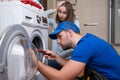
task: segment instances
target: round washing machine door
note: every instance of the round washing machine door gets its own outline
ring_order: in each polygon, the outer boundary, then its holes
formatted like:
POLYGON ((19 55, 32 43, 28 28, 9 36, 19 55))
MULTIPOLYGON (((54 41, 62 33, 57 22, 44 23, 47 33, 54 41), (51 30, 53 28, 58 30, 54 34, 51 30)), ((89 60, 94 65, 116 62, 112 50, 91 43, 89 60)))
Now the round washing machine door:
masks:
MULTIPOLYGON (((28 37, 27 33, 24 28, 20 25, 16 24, 18 25, 13 25, 8 27, 3 33, 0 38, 1 38, 0 41, 0 56, 1 54, 0 63, 0 67, 2 67, 1 71, 3 71, 3 75, 9 78, 8 79, 9 80, 30 80, 34 75, 37 70, 37 55, 38 53, 36 48, 31 42, 28 37), (34 53, 34 58, 33 56, 34 53)), ((4 79, 4 76, 2 80, 8 80, 6 79, 4 79)), ((1 74, 0 77, 2 77, 1 74)))

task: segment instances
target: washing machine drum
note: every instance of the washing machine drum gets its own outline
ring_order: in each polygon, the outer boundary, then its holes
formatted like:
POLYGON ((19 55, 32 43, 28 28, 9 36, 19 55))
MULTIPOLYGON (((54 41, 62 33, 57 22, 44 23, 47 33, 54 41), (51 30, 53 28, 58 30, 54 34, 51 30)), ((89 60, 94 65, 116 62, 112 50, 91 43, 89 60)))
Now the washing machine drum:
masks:
POLYGON ((35 47, 31 42, 28 37, 27 33, 24 28, 20 25, 16 24, 18 25, 13 25, 8 27, 3 33, 0 37, 1 38, 0 41, 0 73, 1 71, 0 76, 1 77, 0 80, 1 80, 2 77, 2 80, 30 80, 34 75, 37 69, 37 57, 36 59, 38 52, 37 54, 37 49, 35 47), (5 78, 6 76, 7 78, 7 79, 5 78), (5 77, 2 76, 4 75, 5 77))

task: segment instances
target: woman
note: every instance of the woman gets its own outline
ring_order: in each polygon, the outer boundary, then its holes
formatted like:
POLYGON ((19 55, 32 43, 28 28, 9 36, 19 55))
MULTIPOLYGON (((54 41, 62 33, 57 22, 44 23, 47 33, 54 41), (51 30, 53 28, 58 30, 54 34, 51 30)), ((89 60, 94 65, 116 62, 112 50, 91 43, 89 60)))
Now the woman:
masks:
MULTIPOLYGON (((78 26, 76 27, 80 28, 79 21, 74 13, 74 10, 72 4, 68 1, 63 2, 61 5, 58 6, 57 11, 56 18, 56 22, 54 21, 56 23, 52 23, 54 28, 54 29, 58 26, 54 25, 57 23, 58 24, 64 21, 69 21, 73 22, 78 26)), ((66 50, 62 50, 62 49, 58 44, 56 40, 52 40, 52 51, 57 52, 58 52, 59 55, 65 58, 69 59, 70 55, 71 55, 72 49, 66 50)), ((58 69, 62 68, 61 67, 60 65, 53 61, 49 61, 49 65, 54 67, 58 69)), ((54 20, 48 20, 52 22, 54 20)))
POLYGON ((57 10, 56 21, 57 25, 58 24, 63 21, 69 21, 73 22, 79 27, 80 27, 79 22, 77 18, 74 13, 74 10, 72 4, 68 1, 66 1, 60 5, 57 10))

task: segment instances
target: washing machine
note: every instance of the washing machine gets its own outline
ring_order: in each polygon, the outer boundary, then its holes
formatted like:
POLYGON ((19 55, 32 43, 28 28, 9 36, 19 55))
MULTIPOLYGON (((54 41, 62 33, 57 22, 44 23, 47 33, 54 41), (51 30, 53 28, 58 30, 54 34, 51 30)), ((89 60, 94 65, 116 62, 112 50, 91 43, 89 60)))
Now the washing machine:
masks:
POLYGON ((5 2, 0 2, 0 80, 47 80, 37 69, 36 67, 37 63, 33 63, 32 60, 32 56, 31 49, 35 52, 37 59, 39 59, 42 63, 47 64, 47 60, 44 56, 43 58, 43 54, 39 54, 37 51, 37 49, 48 49, 48 19, 46 14, 44 14, 44 11, 39 9, 34 6, 27 4, 25 4, 20 1, 3 1, 5 2))

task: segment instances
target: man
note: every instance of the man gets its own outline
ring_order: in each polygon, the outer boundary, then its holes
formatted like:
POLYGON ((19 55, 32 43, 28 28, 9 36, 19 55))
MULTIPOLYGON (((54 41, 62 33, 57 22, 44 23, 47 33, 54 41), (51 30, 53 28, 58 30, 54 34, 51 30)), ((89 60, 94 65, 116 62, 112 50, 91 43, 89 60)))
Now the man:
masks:
POLYGON ((74 49, 71 56, 70 60, 66 60, 60 57, 60 56, 49 50, 44 50, 44 51, 46 54, 44 56, 49 59, 54 60, 55 60, 60 64, 63 66, 61 70, 57 70, 53 68, 43 64, 42 63, 38 61, 38 70, 45 76, 50 80, 72 80, 80 74, 82 73, 86 65, 90 68, 95 70, 102 74, 109 80, 120 80, 120 57, 113 47, 105 41, 89 33, 83 36, 80 34, 80 30, 78 28, 74 23, 65 21, 61 23, 60 23, 56 29, 55 30, 55 31, 48 35, 52 39, 57 39, 58 42, 61 47, 65 50, 72 48, 74 49))

